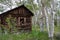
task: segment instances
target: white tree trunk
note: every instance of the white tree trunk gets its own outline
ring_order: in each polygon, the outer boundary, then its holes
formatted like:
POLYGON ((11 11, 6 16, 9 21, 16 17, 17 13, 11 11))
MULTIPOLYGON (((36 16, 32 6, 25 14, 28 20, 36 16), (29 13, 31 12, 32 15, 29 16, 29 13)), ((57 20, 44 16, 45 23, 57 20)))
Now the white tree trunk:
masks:
POLYGON ((53 14, 54 8, 54 0, 52 0, 51 10, 51 14, 49 15, 51 15, 50 19, 50 23, 49 32, 49 37, 52 38, 53 38, 54 34, 54 12, 53 14))
MULTIPOLYGON (((42 32, 44 31, 44 20, 45 20, 45 11, 44 8, 45 6, 44 6, 44 3, 43 0, 41 0, 41 11, 42 11, 42 15, 40 16, 40 30, 42 32)), ((39 2, 39 7, 40 7, 40 2, 39 2)), ((41 13, 41 12, 38 12, 41 13)), ((40 11, 40 10, 39 10, 40 11)))
POLYGON ((46 22, 47 30, 49 35, 49 18, 48 20, 49 16, 48 18, 48 11, 46 6, 45 10, 46 22))

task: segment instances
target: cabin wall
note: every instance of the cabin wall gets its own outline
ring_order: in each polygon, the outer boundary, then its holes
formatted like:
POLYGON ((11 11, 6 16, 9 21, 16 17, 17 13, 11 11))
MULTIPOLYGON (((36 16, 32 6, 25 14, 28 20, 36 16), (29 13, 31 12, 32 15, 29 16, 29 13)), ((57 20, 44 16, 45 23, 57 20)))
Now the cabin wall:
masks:
MULTIPOLYGON (((5 20, 6 18, 10 18, 9 14, 10 15, 11 15, 12 18, 16 18, 16 28, 19 30, 27 30, 31 31, 32 29, 32 17, 29 11, 22 7, 15 10, 11 11, 6 15, 5 13, 3 16, 1 19, 1 20, 3 24, 4 26, 6 22, 5 20), (4 21, 2 21, 2 20, 3 20, 4 21)), ((7 25, 9 28, 8 24, 7 25)))

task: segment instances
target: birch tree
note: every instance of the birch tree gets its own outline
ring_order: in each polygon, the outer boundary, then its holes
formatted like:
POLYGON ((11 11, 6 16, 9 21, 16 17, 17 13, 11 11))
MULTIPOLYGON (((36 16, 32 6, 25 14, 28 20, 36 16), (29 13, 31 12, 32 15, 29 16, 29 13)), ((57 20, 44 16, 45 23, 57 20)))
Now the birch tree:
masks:
POLYGON ((45 7, 43 0, 39 0, 39 1, 37 0, 39 8, 39 14, 41 14, 40 21, 39 25, 40 23, 40 31, 43 32, 44 30, 44 15, 45 17, 44 9, 44 5, 45 7), (40 9, 40 3, 41 1, 41 12, 40 9), (41 13, 42 10, 42 15, 41 13))
POLYGON ((53 40, 54 32, 54 19, 55 13, 54 15, 55 7, 54 0, 51 0, 51 7, 50 11, 51 9, 50 16, 50 20, 49 24, 50 22, 49 33, 49 38, 52 40, 53 40))
MULTIPOLYGON (((41 0, 42 7, 41 8, 42 12, 42 16, 40 22, 41 20, 40 25, 40 30, 44 31, 44 25, 43 27, 44 23, 44 21, 43 23, 44 19, 42 19, 46 17, 46 22, 48 33, 49 38, 53 38, 54 30, 54 15, 53 10, 54 12, 54 1, 52 1, 51 12, 51 16, 50 14, 51 18, 50 16, 50 22, 49 21, 48 17, 49 19, 48 15, 47 4, 46 5, 47 0, 43 1, 45 0, 41 0), (50 24, 49 26, 49 22, 50 24)), ((50 5, 51 5, 51 4, 50 3, 50 5)))
MULTIPOLYGON (((48 17, 47 13, 48 15, 47 6, 46 2, 49 2, 46 0, 41 0, 41 7, 42 15, 39 17, 41 17, 40 22, 40 30, 44 31, 44 24, 45 22, 44 21, 46 17, 46 21, 48 32, 49 30, 49 24, 48 17)), ((40 10, 39 13, 41 14, 40 10)), ((40 3, 39 4, 40 6, 40 3)))

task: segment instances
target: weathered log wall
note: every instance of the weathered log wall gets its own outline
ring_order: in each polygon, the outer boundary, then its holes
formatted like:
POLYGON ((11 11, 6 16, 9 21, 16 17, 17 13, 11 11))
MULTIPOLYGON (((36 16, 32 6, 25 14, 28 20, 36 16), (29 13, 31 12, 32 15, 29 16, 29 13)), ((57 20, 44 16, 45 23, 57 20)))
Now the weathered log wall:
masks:
POLYGON ((9 11, 2 14, 0 20, 1 18, 1 24, 5 25, 9 25, 6 23, 6 18, 10 18, 9 14, 10 15, 11 15, 12 18, 16 18, 16 27, 20 30, 30 30, 31 32, 32 28, 32 19, 31 12, 24 7, 22 5, 22 7, 14 9, 14 10, 9 11))

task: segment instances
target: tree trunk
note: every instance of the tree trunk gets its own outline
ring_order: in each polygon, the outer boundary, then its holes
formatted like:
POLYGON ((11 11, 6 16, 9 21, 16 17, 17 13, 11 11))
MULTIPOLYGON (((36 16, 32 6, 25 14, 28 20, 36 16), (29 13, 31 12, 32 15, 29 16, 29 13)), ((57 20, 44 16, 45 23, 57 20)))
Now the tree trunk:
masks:
POLYGON ((41 0, 42 7, 41 5, 42 14, 40 20, 40 31, 43 32, 44 30, 44 24, 45 16, 45 12, 44 8, 45 8, 43 1, 41 0))
POLYGON ((53 14, 54 8, 54 0, 52 0, 51 3, 52 3, 51 6, 51 14, 49 15, 51 15, 50 19, 50 23, 49 32, 49 37, 52 39, 54 35, 54 12, 53 14))
POLYGON ((49 16, 48 18, 48 11, 46 6, 45 11, 46 21, 46 25, 48 33, 49 35, 49 18, 48 20, 49 16))

